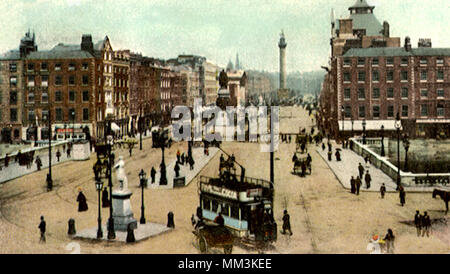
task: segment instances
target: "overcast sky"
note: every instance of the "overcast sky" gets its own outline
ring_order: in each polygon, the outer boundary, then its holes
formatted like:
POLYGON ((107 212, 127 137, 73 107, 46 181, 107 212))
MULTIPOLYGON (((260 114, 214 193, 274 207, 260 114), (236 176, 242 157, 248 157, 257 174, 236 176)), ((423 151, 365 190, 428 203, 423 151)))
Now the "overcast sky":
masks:
MULTIPOLYGON (((349 15, 348 7, 356 2, 353 0, 138 0, 0 0, 0 52, 5 52, 18 47, 20 40, 29 27, 35 31, 39 49, 48 49, 60 42, 76 44, 80 43, 82 34, 91 33, 95 41, 102 39, 107 35, 110 39, 113 49, 128 49, 149 56, 166 59, 171 58, 183 53, 201 55, 225 67, 230 58, 234 64, 237 52, 242 64, 248 69, 277 71, 279 51, 277 45, 281 29, 284 30, 287 42, 287 68, 288 72, 320 70, 320 65, 326 65, 329 56, 330 20, 331 8, 335 9, 336 17, 345 17, 349 15)), ((390 23, 391 36, 401 37, 403 45, 404 36, 409 35, 415 48, 418 38, 432 38, 433 47, 450 47, 449 25, 450 0, 368 0, 368 3, 376 6, 374 13, 381 23, 385 20, 390 23)))

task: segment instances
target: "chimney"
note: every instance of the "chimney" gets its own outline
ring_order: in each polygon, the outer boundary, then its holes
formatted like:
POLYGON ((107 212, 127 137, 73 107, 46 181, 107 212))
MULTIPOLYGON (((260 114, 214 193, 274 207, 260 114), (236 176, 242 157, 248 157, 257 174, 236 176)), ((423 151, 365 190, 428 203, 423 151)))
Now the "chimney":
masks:
POLYGON ((81 49, 81 50, 91 52, 89 53, 93 53, 93 45, 92 38, 90 34, 84 34, 83 36, 82 34, 81 49))
POLYGON ((428 39, 420 38, 418 43, 418 47, 422 48, 426 47, 424 48, 431 48, 432 46, 432 44, 431 39, 427 38, 428 39))
POLYGON ((383 33, 384 37, 390 37, 390 27, 388 22, 386 21, 384 21, 383 24, 383 33))
POLYGON ((405 43, 404 46, 406 51, 411 51, 411 45, 410 38, 408 35, 405 39, 405 43))

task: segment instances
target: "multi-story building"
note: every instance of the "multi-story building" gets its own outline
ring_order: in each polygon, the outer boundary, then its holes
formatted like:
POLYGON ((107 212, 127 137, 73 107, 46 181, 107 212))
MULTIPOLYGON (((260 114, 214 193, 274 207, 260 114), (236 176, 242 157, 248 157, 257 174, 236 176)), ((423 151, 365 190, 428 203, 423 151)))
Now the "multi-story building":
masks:
POLYGON ((228 89, 230 93, 230 105, 235 106, 245 106, 247 102, 247 76, 245 71, 239 70, 230 69, 226 71, 228 79, 228 89))
POLYGON ((260 103, 259 102, 260 98, 265 98, 270 93, 271 89, 271 84, 269 76, 264 73, 255 71, 248 71, 247 90, 248 97, 250 101, 254 104, 260 103))
POLYGON ((116 124, 120 127, 123 134, 127 134, 128 132, 129 119, 130 115, 129 110, 129 93, 130 71, 130 50, 120 50, 114 52, 113 65, 113 80, 114 84, 113 103, 114 107, 115 115, 114 114, 116 124))
POLYGON ((222 69, 218 66, 210 62, 206 61, 203 66, 203 77, 201 77, 200 87, 203 92, 204 105, 214 105, 217 99, 217 94, 219 87, 219 83, 218 78, 219 74, 222 69))

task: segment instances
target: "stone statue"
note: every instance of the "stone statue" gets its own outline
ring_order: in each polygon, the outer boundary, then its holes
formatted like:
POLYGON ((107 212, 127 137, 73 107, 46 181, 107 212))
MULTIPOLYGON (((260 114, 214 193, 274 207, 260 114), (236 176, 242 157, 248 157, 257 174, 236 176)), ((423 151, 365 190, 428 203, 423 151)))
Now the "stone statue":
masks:
POLYGON ((119 190, 124 192, 128 190, 128 184, 126 175, 124 167, 125 164, 123 160, 123 156, 119 156, 119 160, 117 163, 114 167, 116 171, 116 176, 117 180, 119 183, 119 190))
POLYGON ((228 80, 227 73, 223 70, 222 70, 219 75, 219 80, 220 88, 224 88, 225 89, 227 88, 228 80))

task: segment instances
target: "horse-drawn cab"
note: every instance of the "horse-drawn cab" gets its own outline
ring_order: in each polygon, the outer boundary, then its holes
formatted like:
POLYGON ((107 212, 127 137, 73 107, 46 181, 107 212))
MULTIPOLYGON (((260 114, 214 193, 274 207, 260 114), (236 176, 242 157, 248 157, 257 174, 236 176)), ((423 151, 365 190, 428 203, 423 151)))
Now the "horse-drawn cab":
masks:
POLYGON ((293 174, 302 176, 302 177, 306 175, 306 172, 308 172, 308 174, 311 174, 311 163, 307 156, 306 156, 299 152, 295 152, 293 157, 292 161, 294 165, 293 168, 293 174))
POLYGON ((233 246, 234 241, 234 237, 232 233, 229 229, 224 226, 215 223, 209 222, 202 222, 195 227, 193 233, 197 238, 199 248, 202 253, 207 253, 209 248, 223 248, 225 254, 231 254, 233 246))
POLYGON ((307 142, 307 135, 305 134, 298 134, 297 133, 295 142, 296 144, 296 149, 298 152, 301 148, 302 144, 306 144, 307 142))

